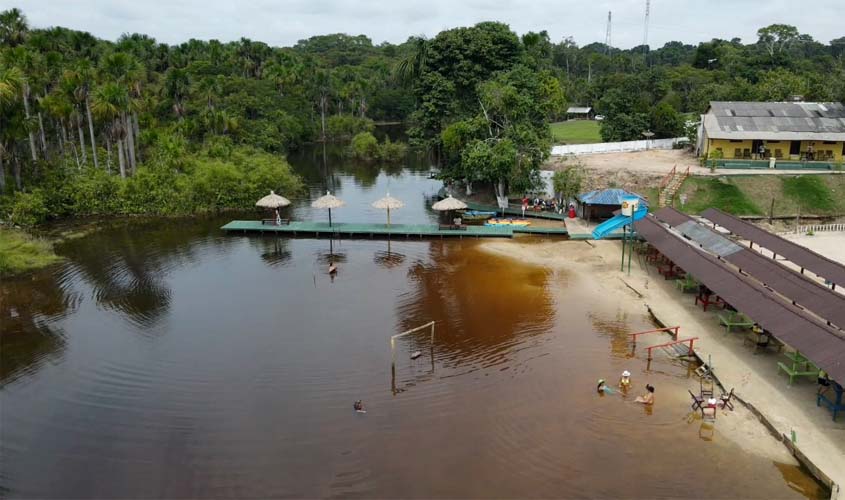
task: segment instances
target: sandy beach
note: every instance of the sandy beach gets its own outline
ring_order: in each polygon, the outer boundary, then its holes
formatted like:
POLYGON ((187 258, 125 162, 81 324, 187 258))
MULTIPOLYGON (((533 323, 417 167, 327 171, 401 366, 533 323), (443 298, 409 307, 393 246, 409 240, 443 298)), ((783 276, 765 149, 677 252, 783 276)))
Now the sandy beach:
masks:
MULTIPOLYGON (((569 274, 574 277, 567 285, 583 287, 586 293, 599 294, 609 300, 624 303, 629 307, 649 308, 664 325, 681 325, 681 338, 698 337, 695 347, 699 355, 711 359, 716 375, 727 391, 733 387, 737 395, 749 406, 737 404, 734 412, 720 411, 715 427, 722 437, 736 442, 749 453, 761 454, 777 461, 797 462, 782 442, 783 436, 795 431, 798 449, 821 469, 821 479, 827 477, 839 484, 845 482, 845 421, 833 422, 828 411, 815 406, 815 381, 800 381, 789 387, 785 378, 777 376, 776 353, 757 356, 743 344, 741 334, 726 336, 713 309, 705 313, 693 304, 693 296, 679 293, 672 281, 665 281, 654 268, 634 259, 630 275, 619 271, 621 244, 615 241, 554 241, 534 242, 518 239, 511 241, 491 241, 483 243, 482 248, 486 251, 569 274), (760 413, 774 428, 774 433, 757 418, 760 413)), ((660 404, 689 404, 689 395, 681 394, 668 400, 665 395, 660 404)), ((650 338, 644 337, 639 348, 670 340, 669 334, 650 338)), ((698 386, 697 376, 689 379, 689 387, 694 393, 698 386)), ((817 238, 814 242, 829 243, 827 238, 817 238)), ((645 354, 641 351, 636 354, 645 363, 645 354)))

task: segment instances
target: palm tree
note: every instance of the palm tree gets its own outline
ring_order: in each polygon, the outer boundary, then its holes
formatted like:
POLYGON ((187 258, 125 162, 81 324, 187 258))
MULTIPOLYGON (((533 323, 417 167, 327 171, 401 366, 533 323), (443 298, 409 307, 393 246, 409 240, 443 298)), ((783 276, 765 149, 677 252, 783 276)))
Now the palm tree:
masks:
POLYGON ((207 109, 213 111, 215 108, 215 101, 222 92, 222 84, 220 79, 211 76, 207 76, 196 83, 194 93, 206 101, 206 105, 207 109))
POLYGON ((5 66, 0 66, 0 118, 2 118, 4 126, 0 128, 0 195, 5 191, 5 177, 4 156, 8 150, 9 144, 13 143, 13 138, 19 128, 14 127, 9 116, 14 104, 17 100, 23 86, 24 76, 18 67, 9 67, 5 66))
MULTIPOLYGON (((31 95, 30 82, 30 76, 37 73, 33 70, 36 66, 36 55, 22 46, 17 46, 6 53, 10 65, 18 68, 23 76, 21 89, 20 93, 24 107, 26 121, 29 122, 31 117, 29 100, 31 95)), ((32 160, 36 162, 38 158, 35 143, 35 137, 33 127, 27 125, 27 130, 32 160)))
POLYGON ((5 105, 9 105, 16 101, 19 94, 23 86, 24 78, 23 74, 19 68, 15 67, 8 67, 4 66, 0 66, 0 104, 5 105))
POLYGON ((186 70, 179 68, 169 68, 165 75, 164 90, 167 96, 173 100, 173 108, 174 112, 180 119, 184 117, 186 110, 185 111, 184 100, 189 96, 190 83, 190 79, 186 70))
POLYGON ((13 8, 0 13, 0 46, 4 46, 15 47, 24 43, 27 37, 29 31, 26 18, 18 8, 13 8))
POLYGON ((72 69, 66 70, 63 74, 63 79, 73 83, 72 95, 79 106, 84 108, 88 123, 89 138, 91 143, 92 153, 95 168, 99 168, 97 149, 90 102, 91 87, 94 79, 94 73, 89 60, 80 60, 72 69))
MULTIPOLYGON (((71 120, 75 112, 74 106, 70 99, 59 89, 57 89, 47 95, 39 99, 39 107, 43 110, 51 117, 58 121, 60 130, 59 141, 59 146, 62 157, 65 157, 65 143, 69 142, 66 132, 65 123, 71 120)), ((74 152, 78 167, 81 166, 78 155, 74 146, 74 152)))
POLYGON ((107 83, 100 87, 95 91, 92 109, 97 116, 111 121, 111 125, 109 129, 109 134, 111 138, 115 139, 118 145, 118 157, 121 177, 126 178, 126 166, 124 154, 124 140, 126 132, 122 118, 126 109, 129 105, 129 98, 128 93, 125 87, 117 83, 107 83))
POLYGON ((394 75, 397 80, 403 84, 407 84, 419 78, 426 69, 427 63, 428 51, 430 43, 424 36, 413 37, 413 48, 410 54, 397 63, 394 69, 394 75))
POLYGON ((134 172, 137 166, 135 150, 135 141, 134 126, 130 117, 134 117, 138 105, 135 101, 140 95, 140 83, 142 78, 143 68, 132 55, 124 52, 113 52, 102 59, 101 70, 107 77, 111 81, 124 85, 131 93, 126 95, 130 98, 121 114, 120 119, 123 123, 121 128, 125 134, 127 141, 126 148, 128 155, 130 171, 134 172))
POLYGON ((284 93, 287 88, 300 82, 304 69, 303 64, 297 59, 290 57, 285 57, 280 60, 269 63, 262 73, 262 77, 273 81, 278 91, 280 96, 284 96, 284 93))

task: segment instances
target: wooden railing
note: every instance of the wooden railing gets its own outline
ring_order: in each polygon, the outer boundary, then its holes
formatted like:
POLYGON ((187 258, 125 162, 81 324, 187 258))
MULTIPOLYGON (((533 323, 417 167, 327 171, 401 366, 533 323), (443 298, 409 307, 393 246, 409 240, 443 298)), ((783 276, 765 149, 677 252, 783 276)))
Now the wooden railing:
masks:
POLYGON ((670 172, 666 174, 662 180, 661 181, 659 186, 659 190, 662 190, 669 183, 676 173, 676 165, 674 165, 670 172))
POLYGON ((651 330, 632 333, 628 334, 631 338, 634 343, 636 343, 637 339, 640 335, 652 333, 665 332, 669 332, 675 340, 677 339, 679 332, 680 326, 676 326, 672 327, 668 327, 655 329, 651 330))

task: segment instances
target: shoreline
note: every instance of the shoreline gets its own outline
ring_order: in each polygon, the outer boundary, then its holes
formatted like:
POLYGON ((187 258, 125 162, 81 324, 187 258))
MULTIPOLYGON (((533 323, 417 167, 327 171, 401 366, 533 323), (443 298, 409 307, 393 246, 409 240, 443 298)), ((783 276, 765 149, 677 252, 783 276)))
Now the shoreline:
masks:
MULTIPOLYGON (((486 241, 481 244, 483 250, 523 262, 554 269, 564 269, 588 276, 606 293, 642 303, 656 323, 666 325, 682 325, 683 337, 694 336, 700 339, 696 344, 696 356, 701 363, 713 359, 713 375, 716 382, 724 390, 735 387, 734 397, 765 433, 771 435, 776 443, 812 476, 831 491, 831 499, 841 498, 840 489, 845 469, 839 466, 845 462, 845 457, 835 444, 830 442, 835 436, 827 436, 830 415, 817 410, 814 400, 797 406, 780 391, 790 390, 783 379, 776 377, 772 384, 770 373, 754 373, 759 367, 755 363, 743 363, 748 352, 732 352, 730 363, 724 360, 729 356, 727 350, 715 344, 722 343, 724 331, 711 316, 713 312, 692 315, 689 311, 701 311, 688 303, 690 295, 683 296, 674 289, 674 283, 661 278, 653 279, 653 270, 637 265, 632 265, 631 276, 619 272, 617 258, 619 250, 618 243, 600 241, 579 247, 573 242, 568 242, 565 247, 548 243, 526 244, 515 241, 486 241), (763 380, 758 384, 774 385, 773 389, 757 387, 757 376, 763 380), (791 432, 796 432, 797 441, 793 444, 791 432), (706 324, 699 317, 708 316, 706 324)), ((754 441, 741 436, 737 444, 744 449, 754 448, 754 441)), ((805 383, 802 388, 804 396, 814 388, 805 383)), ((845 429, 845 425, 833 423, 834 428, 845 429)), ((727 346, 734 350, 738 346, 727 346)))

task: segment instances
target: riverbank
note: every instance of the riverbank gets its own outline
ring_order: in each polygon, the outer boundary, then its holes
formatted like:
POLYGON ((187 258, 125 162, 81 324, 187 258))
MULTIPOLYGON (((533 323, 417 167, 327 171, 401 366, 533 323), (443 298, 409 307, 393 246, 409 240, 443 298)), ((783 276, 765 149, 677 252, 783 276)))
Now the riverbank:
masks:
POLYGON ((43 238, 35 237, 21 230, 16 229, 0 228, 0 277, 6 278, 49 266, 63 260, 53 251, 53 243, 43 238))
MULTIPOLYGON (((597 288, 608 299, 649 308, 658 320, 668 325, 681 325, 681 338, 698 337, 695 345, 698 355, 711 361, 716 375, 727 390, 734 388, 736 395, 749 405, 748 409, 720 413, 715 425, 717 430, 726 433, 746 450, 752 451, 759 445, 761 429, 766 428, 753 418, 749 419, 749 424, 730 432, 748 411, 758 415, 774 432, 776 439, 766 440, 776 444, 787 436, 787 445, 797 449, 795 455, 804 457, 819 480, 827 484, 842 484, 845 479, 845 421, 833 422, 829 412, 815 405, 815 383, 802 380, 789 387, 785 378, 777 376, 777 354, 755 355, 753 350, 743 345, 742 335, 733 332, 729 337, 719 325, 716 311, 703 312, 693 304, 693 297, 678 292, 673 282, 662 279, 652 267, 634 262, 630 275, 621 273, 618 266, 621 251, 618 243, 603 241, 579 243, 567 243, 565 247, 553 243, 527 244, 518 242, 496 241, 483 243, 483 248, 491 252, 549 268, 581 273, 589 277, 584 283, 597 288), (793 430, 797 438, 791 443, 793 430)), ((696 390, 699 383, 690 379, 690 389, 696 390)), ((788 447, 777 445, 782 451, 788 453, 788 447)))

